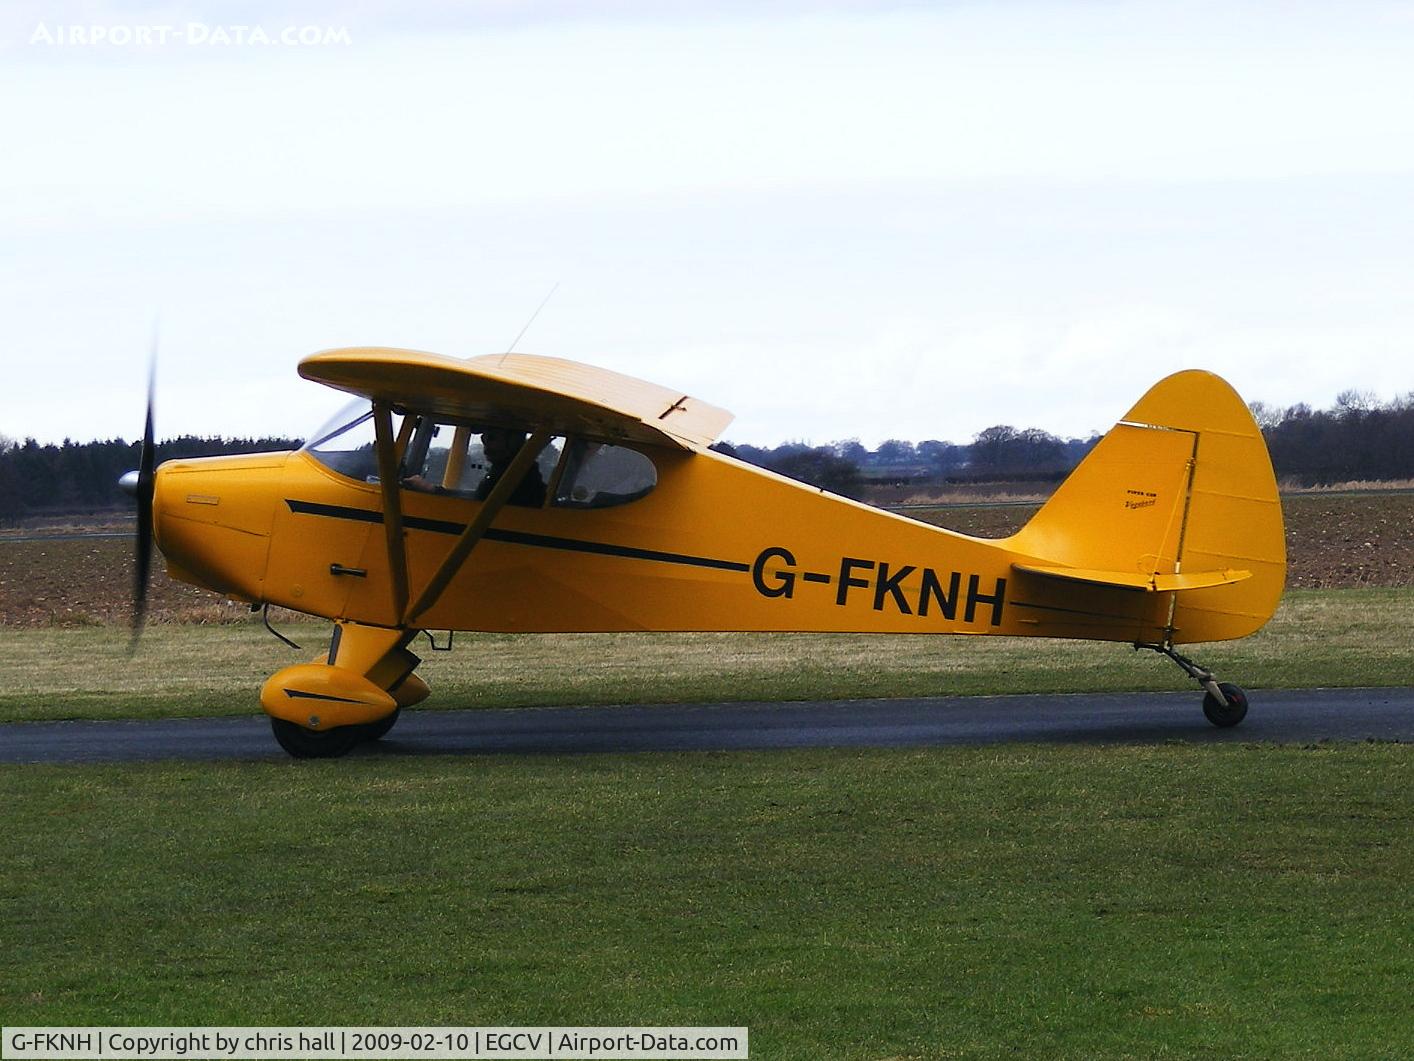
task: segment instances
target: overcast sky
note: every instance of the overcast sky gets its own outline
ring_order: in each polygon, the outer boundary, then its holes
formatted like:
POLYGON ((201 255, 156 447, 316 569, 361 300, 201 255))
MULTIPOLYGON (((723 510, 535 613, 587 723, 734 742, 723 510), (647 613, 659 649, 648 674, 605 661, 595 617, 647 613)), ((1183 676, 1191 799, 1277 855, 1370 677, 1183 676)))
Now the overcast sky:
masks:
POLYGON ((1109 426, 1158 377, 1188 366, 1217 370, 1250 399, 1326 406, 1346 387, 1392 397, 1414 386, 1414 3, 791 3, 171 4, 10 2, 0 12, 0 434, 14 438, 131 437, 140 430, 145 366, 154 317, 160 313, 159 434, 305 434, 340 401, 294 373, 301 355, 339 345, 398 345, 463 356, 504 351, 554 284, 560 285, 517 349, 590 362, 676 387, 735 412, 734 441, 968 438, 996 422, 1080 435, 1109 426), (312 28, 336 31, 329 44, 280 44, 281 33, 312 28), (275 44, 234 42, 255 26, 275 44), (95 25, 123 44, 89 44, 95 25))

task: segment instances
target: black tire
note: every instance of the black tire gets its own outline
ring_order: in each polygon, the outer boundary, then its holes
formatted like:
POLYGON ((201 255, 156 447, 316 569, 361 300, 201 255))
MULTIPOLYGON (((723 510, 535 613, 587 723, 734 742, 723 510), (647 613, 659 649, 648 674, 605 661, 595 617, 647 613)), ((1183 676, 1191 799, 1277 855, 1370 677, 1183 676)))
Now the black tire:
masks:
POLYGON ((363 737, 360 726, 347 726, 335 727, 325 731, 315 731, 285 720, 271 717, 273 735, 282 748, 293 757, 302 759, 325 758, 336 758, 347 754, 363 737))
POLYGON ((1248 697, 1244 690, 1232 683, 1219 683, 1219 688, 1228 700, 1228 704, 1222 704, 1211 692, 1204 694, 1203 711, 1209 722, 1218 727, 1225 728, 1235 726, 1241 722, 1247 713, 1248 705, 1248 697))
POLYGON ((402 707, 397 707, 393 713, 372 723, 359 727, 362 731, 362 739, 368 741, 374 741, 382 738, 391 730, 398 720, 402 707))

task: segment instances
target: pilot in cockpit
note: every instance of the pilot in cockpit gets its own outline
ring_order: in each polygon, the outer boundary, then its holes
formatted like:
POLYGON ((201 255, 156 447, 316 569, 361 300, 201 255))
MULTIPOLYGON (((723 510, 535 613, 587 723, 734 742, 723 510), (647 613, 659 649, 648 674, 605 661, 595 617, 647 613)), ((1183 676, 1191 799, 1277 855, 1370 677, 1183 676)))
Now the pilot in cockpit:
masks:
MULTIPOLYGON (((477 487, 475 495, 477 500, 486 500, 497 483, 528 439, 527 433, 506 428, 486 428, 481 435, 482 448, 488 464, 487 472, 477 487)), ((542 507, 545 501, 547 487, 537 462, 532 462, 508 499, 509 504, 526 507, 542 507)))

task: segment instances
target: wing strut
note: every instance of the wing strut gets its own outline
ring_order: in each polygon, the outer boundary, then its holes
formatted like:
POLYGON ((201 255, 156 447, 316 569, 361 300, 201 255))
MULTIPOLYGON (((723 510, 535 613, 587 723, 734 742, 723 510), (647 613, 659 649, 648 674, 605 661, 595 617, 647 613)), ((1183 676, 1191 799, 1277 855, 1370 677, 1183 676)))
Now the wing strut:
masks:
MULTIPOLYGON (((402 513, 400 504, 398 467, 400 459, 392 431, 390 407, 383 403, 375 403, 374 408, 377 458, 384 511, 384 526, 393 600, 393 614, 401 616, 406 608, 409 593, 402 513)), ((409 416, 405 419, 410 423, 413 418, 409 416)), ((404 437, 401 444, 407 445, 404 437)))
POLYGON ((504 474, 498 478, 476 517, 461 535, 410 609, 405 614, 402 625, 411 627, 420 616, 434 605, 452 579, 457 574, 476 545, 480 541, 540 453, 549 442, 550 434, 543 431, 532 434, 521 447, 504 474))

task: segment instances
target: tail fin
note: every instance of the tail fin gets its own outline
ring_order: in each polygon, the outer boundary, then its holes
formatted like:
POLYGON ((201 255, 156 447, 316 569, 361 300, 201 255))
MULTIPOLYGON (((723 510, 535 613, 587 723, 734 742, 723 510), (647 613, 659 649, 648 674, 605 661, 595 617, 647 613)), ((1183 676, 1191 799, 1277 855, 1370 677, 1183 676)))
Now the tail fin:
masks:
POLYGON ((1009 547, 1036 560, 1015 567, 1027 577, 1111 587, 1117 592, 1149 591, 1169 598, 1162 635, 1176 643, 1232 639, 1256 631, 1273 615, 1285 580, 1285 547, 1281 508, 1270 459, 1261 433, 1238 394, 1221 378, 1203 371, 1183 371, 1158 382, 1099 443, 1028 524, 1008 542, 1009 547))

